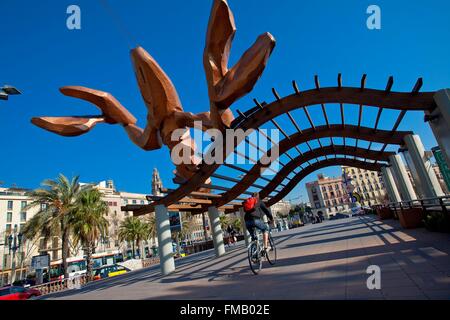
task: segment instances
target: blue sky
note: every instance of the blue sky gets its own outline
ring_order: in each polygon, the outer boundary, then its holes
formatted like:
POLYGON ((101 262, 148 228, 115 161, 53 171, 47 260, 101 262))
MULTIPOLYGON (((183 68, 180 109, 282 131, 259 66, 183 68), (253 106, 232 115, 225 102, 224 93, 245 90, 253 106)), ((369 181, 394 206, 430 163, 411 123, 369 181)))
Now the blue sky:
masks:
MULTIPOLYGON (((61 95, 57 88, 66 85, 81 85, 110 92, 139 119, 138 125, 145 126, 146 110, 137 87, 129 56, 130 45, 140 44, 151 53, 174 82, 186 111, 199 112, 209 110, 206 84, 202 63, 202 54, 211 0, 183 1, 129 1, 109 0, 110 4, 135 41, 125 37, 99 0, 70 1, 50 0, 40 2, 15 0, 3 5, 0 15, 0 28, 3 32, 0 53, 0 84, 13 84, 23 91, 23 95, 0 102, 0 131, 1 151, 0 179, 7 186, 14 184, 34 189, 43 179, 55 177, 61 172, 69 176, 79 174, 84 182, 114 179, 119 189, 134 192, 150 193, 152 168, 157 167, 166 186, 171 187, 172 167, 167 148, 151 152, 144 152, 131 143, 121 127, 100 125, 88 134, 74 138, 65 138, 49 133, 31 125, 31 117, 41 115, 79 115, 96 113, 97 109, 87 103, 61 95), (72 3, 81 7, 82 29, 71 31, 66 28, 66 9, 72 3)), ((313 76, 318 73, 322 86, 335 86, 338 72, 342 72, 344 85, 358 86, 362 74, 367 73, 367 87, 383 89, 389 76, 395 76, 394 91, 410 91, 418 77, 424 77, 423 91, 432 91, 448 87, 450 83, 450 21, 448 17, 450 2, 442 0, 418 1, 309 1, 229 0, 238 28, 233 45, 230 63, 234 63, 260 33, 270 31, 277 40, 277 45, 262 77, 251 94, 235 103, 231 109, 246 110, 253 106, 252 98, 269 102, 274 99, 270 90, 274 86, 282 96, 292 93, 291 81, 295 79, 302 89, 313 88, 313 76), (382 30, 369 30, 366 26, 366 8, 373 3, 381 7, 382 30)), ((436 143, 422 113, 409 113, 398 130, 412 130, 421 135, 426 148, 435 147, 436 143)), ((394 123, 396 111, 384 113, 380 128, 390 129, 394 123)), ((305 200, 304 182, 315 179, 315 173, 305 179, 287 198, 295 198, 302 194, 305 200)), ((373 125, 376 111, 366 108, 363 125, 373 125)), ((356 106, 347 106, 345 118, 354 123, 357 118, 356 106)), ((327 108, 331 122, 339 122, 339 110, 330 104, 327 108)), ((289 133, 295 132, 286 117, 277 119, 289 133)), ((321 124, 320 108, 312 107, 311 112, 316 123, 321 124)), ((303 128, 309 126, 298 110, 295 115, 303 128)), ((336 167, 321 171, 329 175, 340 174, 336 167)))

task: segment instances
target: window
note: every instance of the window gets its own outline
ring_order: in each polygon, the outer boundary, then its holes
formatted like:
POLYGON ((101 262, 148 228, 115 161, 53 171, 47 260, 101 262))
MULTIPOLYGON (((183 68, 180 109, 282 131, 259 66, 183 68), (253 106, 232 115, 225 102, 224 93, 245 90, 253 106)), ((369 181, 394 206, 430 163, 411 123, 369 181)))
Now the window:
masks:
POLYGON ((313 198, 314 201, 318 201, 319 200, 317 195, 314 195, 313 198))
POLYGON ((335 186, 335 190, 339 190, 339 185, 337 183, 335 186))
POLYGON ((316 193, 316 188, 314 187, 312 187, 311 190, 312 193, 316 193))
POLYGON ((332 185, 329 185, 328 189, 330 190, 328 191, 332 191, 333 189, 332 185))
POLYGON ((322 186, 322 191, 326 192, 326 187, 324 186, 322 186))
POLYGON ((41 210, 45 210, 47 208, 47 204, 43 203, 41 205, 41 210))
POLYGON ((45 238, 41 238, 40 240, 39 247, 41 249, 46 249, 47 247, 47 242, 43 239, 45 238))
POLYGON ((25 224, 23 223, 21 223, 19 229, 19 231, 22 231, 25 226, 25 224))
POLYGON ((116 206, 117 206, 117 202, 113 202, 113 205, 116 206))
POLYGON ((13 208, 13 201, 9 200, 7 204, 7 208, 8 210, 12 210, 13 208))
POLYGON ((9 234, 11 231, 11 224, 6 224, 5 231, 6 234, 9 234))
POLYGON ((144 200, 141 200, 140 203, 141 204, 143 205, 144 204, 144 200))
POLYGON ((132 200, 132 204, 137 204, 137 200, 132 200))
POLYGON ((5 222, 10 222, 8 223, 12 222, 12 212, 7 212, 7 221, 5 222))
POLYGON ((21 212, 20 215, 20 221, 22 222, 26 221, 27 217, 27 213, 25 212, 21 212))
POLYGON ((23 210, 27 205, 27 201, 21 201, 21 209, 23 210))
POLYGON ((57 237, 53 237, 52 242, 52 248, 54 249, 58 248, 59 240, 59 238, 57 237))
POLYGON ((318 208, 320 208, 320 203, 315 203, 315 207, 318 208))

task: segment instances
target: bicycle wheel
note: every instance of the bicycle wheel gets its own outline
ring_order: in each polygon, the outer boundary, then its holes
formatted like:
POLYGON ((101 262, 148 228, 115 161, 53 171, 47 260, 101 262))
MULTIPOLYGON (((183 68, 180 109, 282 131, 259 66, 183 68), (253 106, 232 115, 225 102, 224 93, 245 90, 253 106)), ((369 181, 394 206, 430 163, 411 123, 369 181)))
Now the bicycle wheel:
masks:
POLYGON ((277 257, 276 247, 273 239, 271 235, 269 233, 269 248, 267 249, 271 249, 267 252, 266 253, 266 257, 268 261, 271 265, 274 265, 276 263, 277 257))
POLYGON ((262 265, 262 260, 258 248, 257 244, 253 241, 248 248, 248 258, 250 266, 251 269, 254 274, 257 275, 261 269, 262 265))

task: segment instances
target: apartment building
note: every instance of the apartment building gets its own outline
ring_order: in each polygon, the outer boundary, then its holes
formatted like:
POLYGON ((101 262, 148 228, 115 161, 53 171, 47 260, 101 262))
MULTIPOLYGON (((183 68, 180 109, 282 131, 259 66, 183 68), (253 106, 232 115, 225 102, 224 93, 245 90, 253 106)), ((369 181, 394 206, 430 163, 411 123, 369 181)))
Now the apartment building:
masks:
POLYGON ((340 212, 348 212, 349 208, 349 197, 341 177, 327 177, 322 174, 317 174, 318 180, 306 183, 306 188, 313 213, 322 214, 326 219, 340 212))
POLYGON ((355 188, 354 191, 358 193, 361 197, 360 204, 364 206, 369 206, 377 204, 382 204, 388 201, 387 191, 384 184, 383 179, 380 172, 367 170, 353 167, 342 166, 342 173, 346 175, 350 179, 351 183, 355 188))
MULTIPOLYGON (((14 252, 9 250, 9 236, 11 235, 16 236, 16 240, 18 240, 18 235, 27 221, 37 212, 39 208, 35 208, 26 210, 26 206, 30 203, 31 199, 26 194, 29 190, 17 188, 0 188, 0 248, 1 266, 2 270, 10 270, 12 266, 12 257, 14 252)), ((21 266, 28 264, 32 256, 38 252, 39 243, 36 241, 30 241, 26 239, 23 239, 20 249, 15 252, 17 270, 16 268, 16 277, 20 276, 21 266)), ((2 283, 6 283, 9 275, 2 272, 3 279, 2 283)))
POLYGON ((286 216, 289 212, 291 210, 291 206, 290 202, 282 200, 274 204, 270 207, 271 211, 274 216, 280 215, 281 216, 286 216))

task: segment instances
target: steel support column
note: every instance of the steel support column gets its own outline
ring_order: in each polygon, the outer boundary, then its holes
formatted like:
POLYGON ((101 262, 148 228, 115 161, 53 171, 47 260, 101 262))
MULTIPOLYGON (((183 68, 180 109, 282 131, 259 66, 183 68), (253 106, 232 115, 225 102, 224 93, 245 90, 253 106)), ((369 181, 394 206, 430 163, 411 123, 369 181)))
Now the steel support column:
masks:
POLYGON ((407 135, 404 140, 407 150, 404 151, 404 156, 410 170, 416 186, 416 190, 421 198, 432 198, 445 195, 444 194, 434 171, 430 160, 426 157, 423 143, 418 135, 407 135))
POLYGON ((162 275, 167 275, 175 271, 175 264, 173 254, 172 240, 170 227, 169 216, 167 208, 163 205, 156 205, 155 208, 156 224, 158 237, 158 241, 159 249, 158 249, 160 260, 160 266, 162 275))
POLYGON ((445 157, 448 166, 450 167, 450 129, 449 131, 450 123, 450 89, 443 89, 436 92, 434 96, 434 100, 437 106, 431 113, 426 113, 426 118, 432 130, 440 148, 445 157))
POLYGON ((215 253, 217 258, 225 254, 225 249, 222 229, 221 228, 220 217, 219 212, 217 208, 213 206, 212 206, 208 208, 208 214, 211 226, 212 235, 215 253))
POLYGON ((411 182, 409 178, 404 164, 402 159, 400 155, 396 154, 389 157, 389 162, 391 163, 393 171, 394 179, 399 190, 402 201, 406 201, 413 200, 417 199, 417 197, 411 182))
POLYGON ((399 192, 395 183, 395 181, 390 167, 385 166, 381 168, 381 171, 383 176, 383 180, 385 184, 389 198, 391 202, 400 202, 401 200, 399 192))

